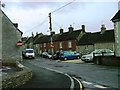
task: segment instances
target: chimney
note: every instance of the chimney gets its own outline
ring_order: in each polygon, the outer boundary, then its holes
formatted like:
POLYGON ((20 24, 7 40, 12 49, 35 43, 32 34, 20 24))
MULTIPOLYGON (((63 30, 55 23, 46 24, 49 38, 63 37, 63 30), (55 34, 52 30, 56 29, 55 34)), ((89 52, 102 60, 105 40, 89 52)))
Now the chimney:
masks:
POLYGON ((38 35, 38 32, 36 32, 36 35, 38 35))
POLYGON ((52 31, 51 34, 53 37, 55 35, 55 31, 52 31))
POLYGON ((63 32, 63 30, 60 26, 60 34, 64 33, 63 32))
POLYGON ((18 23, 13 23, 13 24, 17 29, 18 27, 18 23))
POLYGON ((105 24, 102 24, 101 27, 101 34, 103 34, 106 30, 105 24))
POLYGON ((68 27, 69 32, 73 32, 74 29, 71 24, 69 28, 68 27))
POLYGON ((84 31, 85 33, 85 25, 81 25, 83 33, 84 31))
POLYGON ((33 31, 32 33, 32 37, 34 37, 33 31))

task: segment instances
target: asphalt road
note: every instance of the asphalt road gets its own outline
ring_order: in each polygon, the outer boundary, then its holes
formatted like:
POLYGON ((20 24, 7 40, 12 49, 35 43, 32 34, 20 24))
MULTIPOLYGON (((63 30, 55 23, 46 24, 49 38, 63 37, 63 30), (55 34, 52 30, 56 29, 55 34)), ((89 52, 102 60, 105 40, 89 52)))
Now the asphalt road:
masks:
POLYGON ((85 90, 87 89, 88 90, 93 90, 93 88, 97 90, 100 89, 116 90, 119 87, 118 82, 119 76, 118 78, 119 74, 118 71, 118 67, 106 66, 94 65, 96 64, 90 63, 86 63, 79 61, 76 62, 76 60, 74 61, 73 59, 72 61, 70 60, 64 62, 62 61, 56 61, 48 59, 42 58, 39 57, 34 60, 30 60, 29 62, 37 66, 51 69, 63 72, 64 73, 68 73, 68 74, 73 76, 78 77, 85 88, 85 90), (74 62, 72 62, 73 60, 74 62))
POLYGON ((22 62, 22 64, 32 69, 33 73, 33 76, 31 80, 26 84, 19 88, 68 88, 69 90, 70 87, 70 83, 71 85, 70 79, 66 76, 59 73, 54 72, 49 70, 47 70, 43 68, 41 68, 37 66, 33 65, 26 61, 22 62))
POLYGON ((14 90, 21 89, 64 89, 71 90, 74 88, 71 88, 72 84, 71 79, 73 80, 73 85, 75 89, 73 90, 81 90, 78 88, 80 88, 79 84, 80 85, 78 81, 77 83, 77 80, 70 77, 72 76, 63 75, 65 74, 58 73, 54 71, 48 70, 32 64, 33 63, 29 63, 29 61, 25 60, 21 62, 22 64, 32 69, 33 73, 33 76, 31 80, 24 85, 14 90))

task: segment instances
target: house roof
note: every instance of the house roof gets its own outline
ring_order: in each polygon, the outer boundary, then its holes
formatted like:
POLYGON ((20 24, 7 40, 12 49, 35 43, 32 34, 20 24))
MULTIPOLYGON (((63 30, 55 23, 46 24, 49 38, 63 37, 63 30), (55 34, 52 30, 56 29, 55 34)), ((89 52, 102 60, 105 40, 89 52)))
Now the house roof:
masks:
POLYGON ((115 42, 114 34, 114 30, 113 29, 109 30, 106 30, 102 35, 101 32, 89 33, 84 34, 81 38, 77 43, 77 45, 92 45, 96 43, 100 43, 109 42, 115 42))
POLYGON ((89 45, 94 44, 94 39, 95 41, 94 37, 94 34, 90 33, 85 33, 77 43, 77 45, 89 45))
POLYGON ((44 35, 41 33, 37 34, 33 39, 34 41, 32 42, 38 44, 36 42, 39 38, 40 37, 44 35))
POLYGON ((32 35, 31 37, 28 38, 25 43, 31 43, 33 39, 32 35))
POLYGON ((103 34, 99 34, 96 41, 94 42, 115 42, 114 31, 114 29, 110 29, 112 30, 106 30, 103 34))
POLYGON ((23 37, 21 38, 22 42, 26 42, 27 38, 28 37, 23 37))
POLYGON ((116 21, 120 21, 120 9, 111 20, 114 22, 116 21))
POLYGON ((35 44, 47 43, 50 42, 50 35, 43 35, 37 39, 34 43, 35 44))
MULTIPOLYGON (((81 31, 82 30, 75 30, 71 32, 64 32, 61 34, 54 34, 52 37, 53 42, 60 41, 72 40, 76 40, 76 39, 79 35, 81 31)), ((49 35, 44 35, 40 37, 34 42, 34 44, 47 43, 51 41, 51 36, 49 35)))
POLYGON ((71 32, 65 32, 59 35, 57 39, 57 41, 62 41, 71 40, 75 40, 79 35, 81 31, 82 30, 75 30, 71 32))

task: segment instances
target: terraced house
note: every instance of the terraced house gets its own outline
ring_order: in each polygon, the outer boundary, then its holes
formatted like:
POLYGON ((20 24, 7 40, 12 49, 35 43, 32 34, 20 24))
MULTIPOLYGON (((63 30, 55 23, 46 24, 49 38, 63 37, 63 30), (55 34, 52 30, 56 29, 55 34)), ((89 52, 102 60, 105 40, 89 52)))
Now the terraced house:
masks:
POLYGON ((115 49, 115 42, 114 29, 106 30, 106 28, 104 24, 102 25, 101 26, 101 31, 92 33, 88 32, 85 33, 80 39, 77 43, 77 47, 76 45, 77 49, 77 51, 82 53, 83 54, 89 53, 96 49, 110 49, 114 51, 115 49))
POLYGON ((76 50, 76 46, 77 38, 82 36, 85 32, 85 25, 82 25, 81 28, 82 29, 74 30, 74 28, 70 25, 69 29, 68 27, 68 32, 64 32, 64 28, 63 30, 61 27, 60 32, 61 33, 55 34, 55 32, 52 32, 52 36, 53 40, 52 39, 53 43, 53 47, 52 47, 51 46, 51 36, 49 35, 44 35, 38 38, 34 43, 35 44, 39 44, 39 51, 40 55, 43 51, 46 51, 51 52, 52 49, 51 48, 53 48, 54 53, 58 52, 56 51, 65 50, 76 50))

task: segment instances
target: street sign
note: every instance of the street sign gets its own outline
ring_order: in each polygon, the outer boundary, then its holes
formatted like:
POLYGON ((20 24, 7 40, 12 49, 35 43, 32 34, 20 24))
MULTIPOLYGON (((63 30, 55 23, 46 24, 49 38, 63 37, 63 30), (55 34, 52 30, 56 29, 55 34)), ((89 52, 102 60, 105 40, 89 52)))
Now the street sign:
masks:
POLYGON ((24 44, 20 41, 18 41, 16 45, 18 46, 22 46, 24 44))

